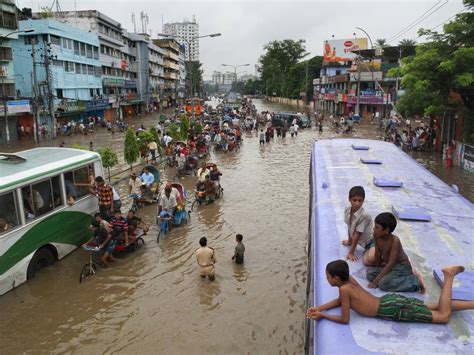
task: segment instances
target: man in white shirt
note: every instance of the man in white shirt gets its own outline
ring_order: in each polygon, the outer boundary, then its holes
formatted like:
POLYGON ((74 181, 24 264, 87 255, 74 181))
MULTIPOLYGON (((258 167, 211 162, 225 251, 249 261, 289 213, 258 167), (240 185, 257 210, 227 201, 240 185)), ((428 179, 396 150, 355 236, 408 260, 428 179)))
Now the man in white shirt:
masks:
POLYGON ((201 183, 204 183, 206 179, 205 179, 207 175, 209 175, 210 172, 208 168, 207 170, 206 163, 207 162, 203 162, 200 168, 198 169, 197 174, 198 181, 201 183))
POLYGON ((177 203, 176 198, 172 195, 171 194, 171 188, 167 187, 166 189, 165 187, 165 194, 162 195, 159 202, 158 211, 158 216, 164 208, 168 208, 167 209, 173 217, 175 213, 177 208, 177 203))
POLYGON ((172 139, 167 133, 166 133, 163 138, 163 142, 166 147, 171 143, 172 139))
POLYGON ((156 142, 154 141, 153 141, 148 144, 148 148, 150 151, 152 159, 152 161, 156 162, 156 154, 158 147, 156 142))

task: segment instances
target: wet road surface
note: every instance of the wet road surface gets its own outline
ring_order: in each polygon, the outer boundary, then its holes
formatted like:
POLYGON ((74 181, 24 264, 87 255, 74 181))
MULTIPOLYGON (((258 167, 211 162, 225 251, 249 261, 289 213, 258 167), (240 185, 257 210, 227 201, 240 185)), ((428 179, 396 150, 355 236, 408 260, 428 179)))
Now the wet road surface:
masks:
MULTIPOLYGON (((260 147, 254 134, 245 134, 241 151, 227 154, 217 153, 211 158, 222 170, 221 183, 224 189, 223 198, 208 206, 194 207, 190 224, 173 229, 167 239, 156 242, 156 226, 145 237, 146 245, 134 253, 122 255, 112 267, 103 269, 83 284, 79 284, 79 273, 88 256, 84 251, 78 250, 53 266, 41 271, 36 278, 0 297, 0 341, 3 353, 81 353, 194 354, 198 353, 229 354, 251 353, 255 354, 302 353, 304 342, 304 323, 307 257, 306 252, 308 225, 308 177, 311 146, 315 139, 337 136, 330 127, 326 127, 323 136, 310 129, 300 130, 296 138, 276 139, 271 144, 260 147), (193 253, 201 236, 206 236, 217 254, 216 281, 212 283, 199 277, 193 253), (236 265, 231 261, 237 232, 243 234, 246 249, 244 266, 236 265)), ((140 209, 140 216, 153 224, 156 208, 155 204, 140 209)), ((378 135, 371 126, 360 126, 352 136, 378 135)), ((195 182, 193 176, 181 180, 191 196, 195 182)), ((275 111, 286 108, 257 102, 257 109, 275 111)), ((97 147, 107 133, 102 131, 94 136, 97 147)), ((111 146, 118 146, 124 134, 115 134, 111 146)), ((451 183, 459 179, 459 173, 443 176, 451 183)), ((72 138, 85 146, 89 141, 89 136, 72 138)), ((421 155, 420 159, 436 170, 438 165, 421 155)), ((126 195, 126 182, 120 182, 118 189, 122 196, 126 195)), ((164 178, 173 177, 176 171, 164 169, 164 178)), ((472 180, 467 180, 469 185, 459 185, 472 191, 472 180)))

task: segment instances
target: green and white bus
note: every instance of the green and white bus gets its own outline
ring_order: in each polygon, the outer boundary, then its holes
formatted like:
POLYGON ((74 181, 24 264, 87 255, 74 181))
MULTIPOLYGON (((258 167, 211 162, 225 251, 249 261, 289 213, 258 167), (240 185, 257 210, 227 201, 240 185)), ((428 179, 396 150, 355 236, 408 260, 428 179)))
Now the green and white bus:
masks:
POLYGON ((12 154, 0 153, 0 295, 32 278, 41 267, 47 266, 62 258, 86 241, 90 234, 88 230, 92 213, 98 210, 97 198, 91 194, 90 185, 94 176, 104 175, 100 157, 97 153, 81 150, 62 148, 47 147, 28 150, 12 154))

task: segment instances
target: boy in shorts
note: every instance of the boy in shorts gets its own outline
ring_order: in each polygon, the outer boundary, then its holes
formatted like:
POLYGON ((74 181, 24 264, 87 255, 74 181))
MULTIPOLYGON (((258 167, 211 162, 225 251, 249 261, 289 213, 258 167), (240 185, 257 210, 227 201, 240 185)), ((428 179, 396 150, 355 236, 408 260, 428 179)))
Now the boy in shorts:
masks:
POLYGON ((337 260, 329 263, 326 268, 326 276, 330 285, 339 288, 339 297, 323 305, 309 308, 306 315, 309 318, 317 321, 324 318, 342 324, 348 324, 350 320, 350 308, 362 316, 371 317, 376 317, 388 320, 406 322, 417 322, 443 324, 448 323, 452 312, 470 309, 474 309, 474 301, 461 301, 451 300, 453 282, 456 275, 464 271, 464 266, 453 266, 443 268, 444 282, 438 303, 424 303, 419 299, 406 297, 402 295, 391 293, 378 298, 371 294, 358 284, 349 274, 349 266, 345 260, 337 260), (341 307, 341 315, 329 314, 322 312, 337 307, 341 307))
POLYGON ((389 212, 378 214, 375 220, 374 232, 375 246, 375 266, 367 268, 366 276, 369 283, 368 288, 379 288, 383 291, 396 292, 412 292, 417 291, 424 292, 424 285, 420 277, 413 272, 413 268, 402 246, 400 239, 391 233, 396 229, 397 222, 395 216, 389 212))
POLYGON ((372 217, 365 210, 362 206, 365 199, 365 190, 360 186, 355 186, 350 189, 348 198, 351 206, 346 207, 344 213, 344 220, 348 227, 348 239, 343 241, 342 244, 350 247, 347 257, 348 260, 358 262, 358 258, 355 254, 356 247, 359 245, 364 248, 363 261, 366 266, 370 266, 375 265, 375 252, 373 234, 373 224, 372 217))

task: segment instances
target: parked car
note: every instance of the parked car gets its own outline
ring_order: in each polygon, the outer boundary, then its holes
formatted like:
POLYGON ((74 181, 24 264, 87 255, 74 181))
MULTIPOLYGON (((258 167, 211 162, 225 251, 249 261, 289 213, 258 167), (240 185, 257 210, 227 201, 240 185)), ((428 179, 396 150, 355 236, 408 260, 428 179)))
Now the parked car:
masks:
POLYGON ((311 122, 309 118, 303 114, 291 113, 281 112, 277 112, 279 113, 275 113, 272 119, 272 126, 275 127, 283 126, 283 122, 286 121, 288 126, 292 124, 292 122, 296 119, 298 126, 302 128, 306 128, 311 126, 311 122))

